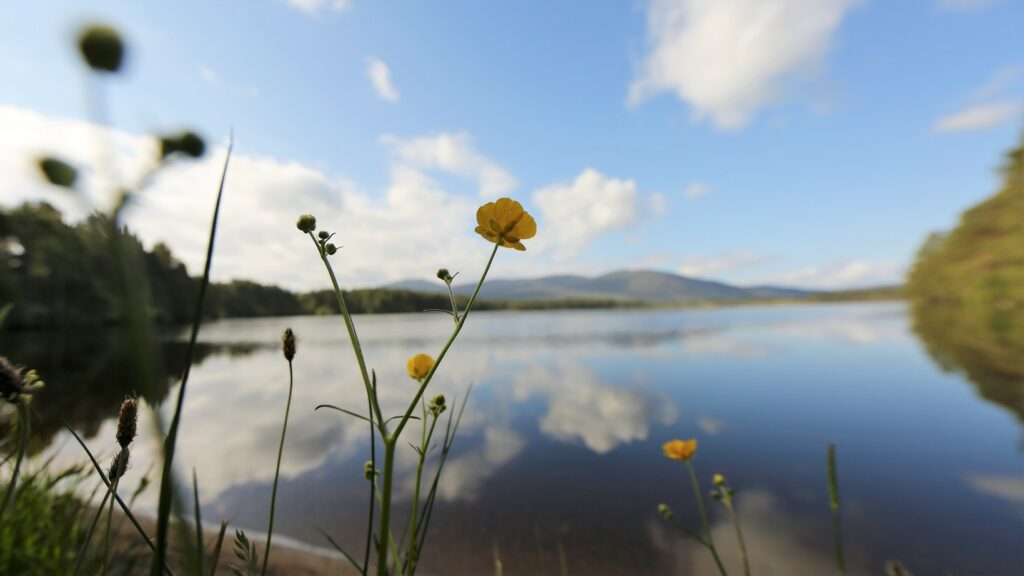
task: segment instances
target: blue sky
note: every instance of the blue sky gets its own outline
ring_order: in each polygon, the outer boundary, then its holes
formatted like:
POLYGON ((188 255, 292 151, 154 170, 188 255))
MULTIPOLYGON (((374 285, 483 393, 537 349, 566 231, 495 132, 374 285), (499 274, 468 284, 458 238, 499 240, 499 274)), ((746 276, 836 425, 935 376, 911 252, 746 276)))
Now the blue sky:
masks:
MULTIPOLYGON (((1024 4, 1015 0, 666 0, 607 2, 403 2, 379 0, 271 0, 183 2, 4 2, 0 19, 0 119, 10 128, 0 142, 12 178, 0 184, 0 204, 44 196, 75 215, 74 203, 31 181, 24 158, 51 149, 85 165, 95 156, 95 146, 67 135, 89 130, 85 93, 89 84, 72 45, 81 23, 104 20, 122 29, 131 46, 126 74, 103 84, 124 174, 147 155, 144 134, 190 126, 220 144, 234 126, 238 161, 229 176, 229 214, 215 267, 219 278, 248 277, 298 288, 320 287, 325 280, 289 223, 301 212, 312 211, 341 238, 349 285, 372 285, 401 278, 427 277, 441 264, 472 277, 488 250, 472 234, 474 207, 501 194, 518 199, 537 216, 540 232, 526 254, 503 254, 495 276, 518 277, 565 272, 595 274, 619 268, 653 268, 745 284, 768 283, 835 288, 899 281, 928 231, 953 226, 960 211, 996 191, 1001 156, 1018 141, 1024 117, 1024 44, 1019 40, 1024 4)), ((221 149, 196 165, 173 166, 138 206, 131 223, 148 242, 164 239, 195 271, 221 149)))

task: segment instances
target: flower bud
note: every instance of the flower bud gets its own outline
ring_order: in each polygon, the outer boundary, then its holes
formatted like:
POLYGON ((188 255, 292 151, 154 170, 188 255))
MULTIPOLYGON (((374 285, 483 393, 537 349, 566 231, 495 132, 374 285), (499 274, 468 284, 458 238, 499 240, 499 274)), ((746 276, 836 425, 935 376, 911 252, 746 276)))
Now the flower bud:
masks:
POLYGON ((674 514, 668 505, 663 503, 659 503, 657 508, 659 514, 666 520, 671 520, 674 518, 674 514))
POLYGON ((118 71, 121 67, 124 55, 124 44, 118 32, 114 29, 105 25, 94 25, 85 29, 79 37, 78 42, 79 49, 84 59, 89 66, 96 71, 113 73, 118 71))
POLYGON ((327 243, 324 248, 327 255, 334 255, 337 251, 337 247, 332 243, 327 243))
POLYGON ((715 474, 712 479, 713 483, 717 486, 721 486, 725 484, 725 480, 722 474, 715 474))
POLYGON ((69 164, 59 159, 51 157, 47 157, 39 160, 38 165, 44 176, 51 184, 67 188, 73 187, 77 179, 77 170, 69 164))
POLYGON ((108 470, 108 480, 112 483, 121 478, 127 470, 130 456, 130 452, 128 448, 124 447, 117 453, 108 470))
POLYGON ((161 153, 161 158, 166 158, 175 153, 180 153, 193 158, 199 158, 205 153, 205 143, 201 137, 191 131, 187 131, 177 135, 166 136, 160 137, 161 153))
POLYGON ((316 228, 316 221, 315 217, 309 214, 306 214, 299 217, 297 221, 297 228, 301 231, 307 234, 313 232, 316 228))
POLYGON ((437 271, 437 278, 447 283, 451 281, 452 277, 449 272, 447 268, 442 268, 437 271))
POLYGON ((127 449, 129 445, 136 436, 137 432, 138 400, 133 397, 128 397, 122 402, 118 417, 116 431, 116 438, 117 442, 122 449, 127 449))
POLYGON ((318 234, 318 236, 321 241, 325 241, 329 239, 330 235, 328 231, 324 230, 321 230, 318 234))
POLYGON ((446 400, 443 394, 438 394, 430 400, 428 408, 435 417, 438 416, 445 411, 446 407, 446 400))
POLYGON ((281 338, 283 355, 288 362, 291 362, 295 356, 296 352, 296 339, 294 333, 291 328, 287 328, 284 332, 281 338))
POLYGON ((366 461, 364 465, 364 477, 368 480, 370 480, 377 475, 377 471, 374 467, 372 461, 366 461))

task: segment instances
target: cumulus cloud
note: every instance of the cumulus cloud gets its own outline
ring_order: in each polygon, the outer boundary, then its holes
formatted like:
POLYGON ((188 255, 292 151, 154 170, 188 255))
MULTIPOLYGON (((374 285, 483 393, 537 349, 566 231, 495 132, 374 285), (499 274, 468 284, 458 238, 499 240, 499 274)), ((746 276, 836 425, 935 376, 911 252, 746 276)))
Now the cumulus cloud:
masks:
POLYGON ((639 195, 634 181, 611 178, 592 168, 587 168, 570 183, 552 185, 535 190, 532 200, 539 209, 543 221, 557 224, 548 228, 545 237, 546 242, 554 246, 559 258, 567 258, 576 254, 589 242, 601 234, 628 227, 638 222, 644 211, 643 201, 639 195))
POLYGON ((472 179, 478 184, 481 198, 492 200, 508 194, 518 186, 515 178, 504 168, 475 149, 471 136, 463 131, 458 133, 443 133, 432 136, 405 139, 390 135, 383 135, 380 140, 390 147, 397 160, 415 168, 438 170, 472 179))
POLYGON ((367 57, 367 73, 378 96, 383 100, 390 102, 397 102, 399 99, 399 94, 392 82, 390 69, 386 63, 375 57, 367 57))
POLYGON ((710 258, 696 256, 685 258, 676 270, 680 275, 689 276, 705 277, 730 271, 743 267, 756 265, 764 261, 764 256, 756 252, 742 251, 733 252, 710 258))
POLYGON ((738 128, 744 126, 760 108, 782 96, 786 79, 813 68, 820 63, 836 29, 855 0, 652 0, 647 11, 647 38, 649 49, 629 90, 628 102, 633 105, 662 92, 669 92, 691 105, 696 120, 708 118, 719 128, 738 128))
POLYGON ((351 5, 351 0, 287 0, 288 5, 294 8, 311 15, 318 14, 321 10, 328 9, 334 12, 340 12, 348 9, 351 5))
MULTIPOLYGON (((344 178, 330 175, 299 163, 242 154, 233 155, 229 169, 213 271, 216 280, 243 278, 304 290, 326 284, 308 240, 293 229, 298 213, 315 213, 322 228, 343 232, 339 240, 344 247, 337 257, 344 270, 341 280, 346 285, 370 286, 412 277, 430 278, 440 266, 468 270, 480 269, 487 255, 471 228, 479 201, 446 190, 419 167, 414 156, 398 150, 386 190, 373 194, 344 178)), ((51 118, 20 108, 0 107, 0 174, 0 204, 9 206, 26 200, 44 198, 53 202, 71 219, 83 218, 91 205, 106 206, 109 200, 97 191, 110 188, 90 168, 103 141, 115 152, 116 164, 124 180, 130 181, 157 155, 153 139, 72 120, 51 118), (43 183, 34 162, 37 155, 53 153, 82 168, 83 195, 74 197, 43 183)), ((223 146, 212 145, 204 159, 193 162, 180 161, 163 170, 129 210, 128 223, 147 245, 164 240, 193 272, 201 268, 214 195, 225 153, 223 146)), ((479 166, 473 171, 450 170, 478 181, 481 187, 493 192, 495 164, 479 166)), ((446 169, 450 157, 440 153, 436 160, 446 169)), ((525 266, 532 252, 517 260, 525 266)), ((451 141, 465 143, 469 137, 464 135, 451 141)))
POLYGON ((705 196, 711 192, 710 186, 703 182, 697 181, 688 186, 684 191, 684 197, 689 200, 693 200, 705 196))
POLYGON ((875 262, 855 260, 824 267, 805 267, 762 279, 762 284, 774 284, 800 288, 830 290, 837 289, 847 289, 899 284, 903 282, 906 272, 905 264, 893 262, 875 262))
POLYGON ((675 407, 668 399, 656 399, 636 389, 611 385, 601 381, 597 376, 577 363, 569 360, 561 360, 555 367, 533 365, 515 374, 514 396, 522 401, 538 394, 547 399, 548 411, 539 421, 540 431, 553 438, 564 441, 579 441, 596 453, 605 454, 621 444, 647 439, 650 423, 672 424, 678 415, 675 407))
POLYGON ((1024 112, 1024 103, 1013 100, 1006 100, 973 106, 939 119, 934 123, 932 128, 934 132, 942 133, 976 131, 991 128, 1012 121, 1018 120, 1024 112))

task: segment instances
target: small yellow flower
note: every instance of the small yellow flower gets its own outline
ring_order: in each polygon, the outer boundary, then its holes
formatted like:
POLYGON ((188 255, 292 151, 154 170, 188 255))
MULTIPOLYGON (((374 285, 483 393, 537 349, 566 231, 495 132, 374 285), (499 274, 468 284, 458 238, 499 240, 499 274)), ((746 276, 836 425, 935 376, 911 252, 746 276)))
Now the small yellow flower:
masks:
POLYGON ((713 478, 712 479, 713 483, 717 486, 721 486, 725 484, 725 480, 723 475, 719 474, 714 474, 713 478))
POLYGON ((410 358, 407 363, 407 372, 411 378, 422 381, 427 375, 434 364, 434 360, 431 356, 421 353, 410 358))
POLYGON ((500 239, 500 246, 509 247, 522 251, 526 250, 521 240, 534 237, 536 233, 536 223, 533 217, 525 211, 519 202, 506 198, 501 198, 495 202, 490 202, 480 207, 477 212, 478 225, 475 231, 490 242, 496 242, 500 239))
POLYGON ((697 439, 683 440, 676 439, 665 443, 663 446, 663 452, 666 457, 674 460, 685 461, 692 459, 695 454, 697 447, 697 439))

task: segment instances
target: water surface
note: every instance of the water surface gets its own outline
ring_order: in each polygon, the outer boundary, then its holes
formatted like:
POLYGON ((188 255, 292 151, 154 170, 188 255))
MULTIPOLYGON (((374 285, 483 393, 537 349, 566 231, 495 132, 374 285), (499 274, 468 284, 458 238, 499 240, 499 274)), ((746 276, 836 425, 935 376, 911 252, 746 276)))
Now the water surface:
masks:
MULTIPOLYGON (((436 574, 488 574, 498 553, 507 574, 555 573, 562 556, 572 575, 714 573, 710 558, 659 519, 657 503, 668 502, 683 522, 696 528, 698 522, 684 465, 662 458, 660 444, 674 437, 699 439, 695 464, 707 491, 712 473, 722 473, 737 490, 737 503, 756 574, 835 574, 825 468, 826 444, 837 442, 847 562, 855 572, 881 573, 886 560, 899 560, 916 573, 999 574, 1024 573, 1024 474, 1021 426, 1012 407, 983 399, 967 378, 938 368, 913 334, 904 305, 887 303, 757 307, 727 309, 494 312, 474 314, 430 387, 454 399, 474 387, 442 484, 423 566, 436 574)), ((200 361, 193 369, 179 440, 179 470, 197 469, 205 517, 258 531, 264 528, 287 386, 287 366, 277 346, 281 331, 290 325, 301 338, 295 364, 296 386, 274 531, 314 545, 326 545, 319 528, 349 548, 362 551, 367 493, 362 467, 369 454, 366 423, 313 407, 326 402, 365 412, 365 395, 343 325, 337 316, 220 321, 203 327, 200 361)), ((74 335, 38 334, 1 342, 18 362, 36 364, 52 384, 35 405, 61 462, 81 458, 53 422, 60 411, 88 434, 91 447, 112 456, 113 412, 130 383, 119 376, 123 357, 95 352, 85 360, 67 351, 80 345, 74 335), (86 401, 73 391, 91 389, 86 401)), ((409 355, 439 350, 452 327, 447 315, 421 314, 356 317, 369 366, 376 370, 386 414, 399 414, 416 387, 403 368, 409 355)), ((709 500, 714 534, 729 565, 739 572, 732 529, 722 508, 709 500)), ((127 485, 145 473, 156 442, 145 424, 127 485)), ((399 511, 407 512, 414 463, 409 449, 398 462, 399 511)), ((167 335, 168 375, 175 373, 185 331, 167 335)), ((156 494, 151 488, 138 507, 152 507, 156 494)), ((177 390, 169 384, 153 400, 177 390)))

